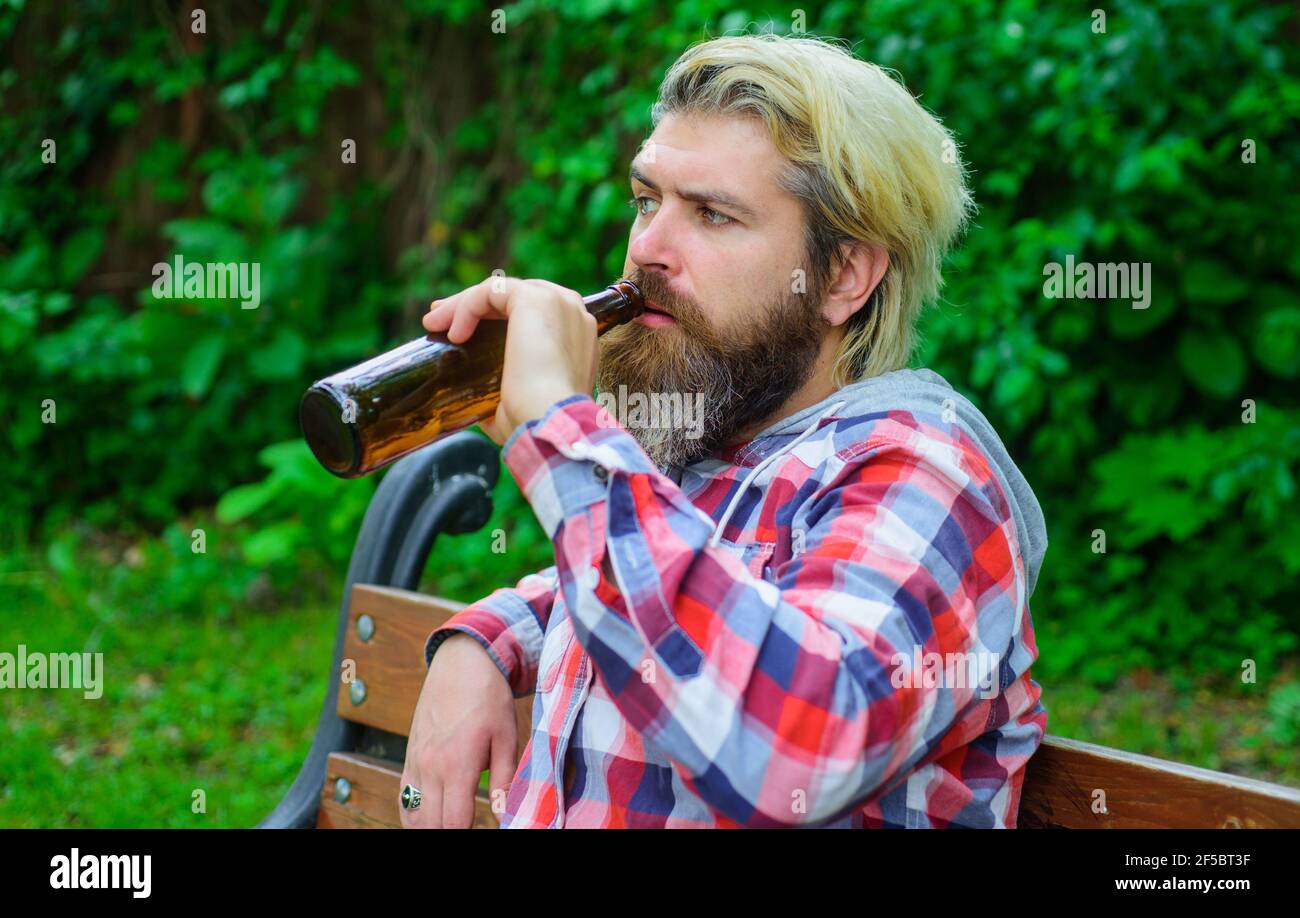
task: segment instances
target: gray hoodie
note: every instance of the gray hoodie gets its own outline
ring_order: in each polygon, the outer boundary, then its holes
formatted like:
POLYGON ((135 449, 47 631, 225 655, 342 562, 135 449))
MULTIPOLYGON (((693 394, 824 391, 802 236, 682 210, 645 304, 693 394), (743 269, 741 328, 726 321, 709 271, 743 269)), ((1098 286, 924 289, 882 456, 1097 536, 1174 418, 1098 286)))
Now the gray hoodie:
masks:
MULTIPOLYGON (((750 483, 771 463, 814 431, 822 417, 831 414, 851 416, 898 410, 924 415, 944 415, 945 410, 955 414, 956 422, 979 446, 989 461, 1010 504, 1025 567, 1027 595, 1032 595, 1048 542, 1043 514, 1032 489, 1010 456, 995 430, 981 412, 937 373, 929 369, 901 369, 845 386, 823 400, 782 419, 761 431, 751 441, 751 450, 762 459, 749 473, 716 526, 715 540, 750 483), (765 454, 760 441, 772 437, 797 432, 802 433, 771 454, 765 454)), ((674 469, 669 474, 680 483, 680 470, 674 469)))

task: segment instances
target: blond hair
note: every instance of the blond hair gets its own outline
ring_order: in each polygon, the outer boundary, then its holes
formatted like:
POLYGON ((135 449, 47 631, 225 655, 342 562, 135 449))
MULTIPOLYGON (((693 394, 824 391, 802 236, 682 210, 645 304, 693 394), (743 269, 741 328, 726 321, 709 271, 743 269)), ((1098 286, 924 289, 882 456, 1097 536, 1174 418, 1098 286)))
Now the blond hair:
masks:
POLYGON ((841 244, 855 241, 881 244, 889 253, 890 265, 868 303, 851 316, 832 371, 837 386, 907 366, 914 346, 916 322, 925 304, 939 295, 943 258, 975 208, 952 134, 881 67, 855 58, 851 51, 829 39, 765 33, 714 38, 692 46, 668 70, 650 115, 655 126, 669 114, 735 114, 759 117, 766 125, 775 146, 789 163, 779 183, 802 202, 805 218, 805 246, 814 291, 823 288, 839 259, 841 244))

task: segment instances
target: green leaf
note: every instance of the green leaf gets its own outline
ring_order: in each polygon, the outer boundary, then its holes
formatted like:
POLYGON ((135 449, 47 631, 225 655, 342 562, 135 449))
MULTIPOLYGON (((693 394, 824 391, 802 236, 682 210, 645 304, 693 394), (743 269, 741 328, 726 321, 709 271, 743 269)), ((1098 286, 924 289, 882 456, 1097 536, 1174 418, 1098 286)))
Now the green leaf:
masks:
POLYGON ((273 470, 280 471, 298 467, 308 460, 314 461, 308 448, 302 439, 293 439, 270 444, 258 452, 258 459, 261 464, 273 470))
POLYGON ((1168 294, 1162 295, 1152 292, 1147 309, 1134 309, 1132 300, 1110 299, 1105 306, 1108 326, 1117 337, 1127 339, 1139 338, 1163 324, 1176 310, 1175 298, 1168 294))
POLYGON ((261 190, 260 211, 265 222, 271 225, 277 225, 284 220, 295 204, 303 185, 299 181, 286 180, 272 183, 261 190))
POLYGON ((302 337, 291 329, 281 328, 267 345, 252 352, 249 356, 249 368, 255 378, 269 380, 288 380, 300 375, 306 354, 306 345, 302 337))
POLYGON ((71 309, 74 304, 73 297, 65 291, 57 291, 46 294, 42 301, 42 308, 44 313, 51 316, 60 315, 71 309))
POLYGON ((236 220, 248 210, 248 194, 244 185, 236 174, 228 170, 218 170, 211 174, 203 187, 202 196, 205 207, 213 214, 224 219, 236 220))
POLYGON ((47 550, 47 559, 50 566, 58 575, 65 577, 71 577, 77 575, 78 567, 75 549, 75 536, 69 533, 57 537, 52 541, 47 550))
POLYGON ((1254 342, 1254 353, 1261 366, 1274 375, 1289 379, 1300 375, 1300 308, 1272 311, 1264 317, 1260 324, 1260 330, 1254 342))
POLYGON ((193 346, 185 356, 181 370, 182 391, 191 398, 201 398, 208 390, 219 366, 225 347, 224 339, 214 333, 202 339, 193 346))
POLYGON ((85 227, 74 234, 61 246, 59 275, 61 284, 70 287, 78 281, 98 258, 102 250, 104 242, 104 233, 101 227, 85 227))
POLYGON ((237 522, 257 512, 275 498, 279 490, 275 485, 274 478, 260 482, 236 487, 225 493, 219 500, 216 507, 216 514, 219 521, 227 524, 237 522))
POLYGON ((46 270, 50 254, 48 247, 42 242, 27 242, 14 257, 0 263, 0 288, 17 289, 28 287, 44 286, 48 281, 46 270))
POLYGON ((1221 397, 1231 396, 1238 392, 1245 378, 1246 362, 1241 348, 1237 341, 1225 332, 1215 333, 1200 329, 1187 329, 1180 337, 1177 348, 1179 363, 1190 382, 1208 394, 1221 397))
POLYGON ((295 520, 288 520, 267 527, 251 534, 243 543, 243 554, 247 561, 258 566, 265 566, 285 559, 293 555, 297 548, 309 539, 309 532, 303 524, 295 520))
POLYGON ((219 220, 182 218, 165 223, 163 231, 175 241, 175 249, 188 261, 208 261, 210 256, 219 262, 244 261, 243 253, 246 247, 243 235, 233 228, 219 220))
POLYGON ((1188 263, 1183 275, 1183 285, 1186 296, 1191 302, 1217 304, 1234 302, 1243 298, 1249 289, 1247 282, 1239 272, 1231 269, 1220 262, 1206 259, 1197 259, 1188 263))

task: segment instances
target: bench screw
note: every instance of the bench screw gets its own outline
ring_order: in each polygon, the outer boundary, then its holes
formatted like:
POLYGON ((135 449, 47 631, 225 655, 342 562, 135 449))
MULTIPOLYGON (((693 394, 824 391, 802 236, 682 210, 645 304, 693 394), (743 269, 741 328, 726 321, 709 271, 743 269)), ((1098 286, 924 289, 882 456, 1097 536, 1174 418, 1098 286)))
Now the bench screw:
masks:
POLYGON ((374 631, 374 620, 369 614, 363 614, 358 618, 356 628, 357 634, 361 641, 367 642, 373 637, 374 631))
POLYGON ((335 801, 341 804, 345 802, 350 798, 351 788, 349 781, 345 778, 340 777, 335 781, 334 797, 335 801))
POLYGON ((359 705, 366 699, 366 688, 363 679, 355 679, 350 686, 350 699, 353 705, 359 705))

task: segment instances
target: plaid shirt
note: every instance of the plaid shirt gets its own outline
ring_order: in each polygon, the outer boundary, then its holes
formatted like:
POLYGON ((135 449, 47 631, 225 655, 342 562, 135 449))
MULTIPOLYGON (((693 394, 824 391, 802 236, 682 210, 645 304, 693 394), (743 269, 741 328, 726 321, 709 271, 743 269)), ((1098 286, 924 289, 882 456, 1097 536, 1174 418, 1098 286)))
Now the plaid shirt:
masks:
POLYGON ((678 483, 658 470, 633 437, 589 396, 573 395, 515 429, 502 456, 554 545, 556 564, 463 609, 428 638, 426 661, 449 634, 463 631, 480 641, 519 697, 535 692, 531 735, 508 793, 501 827, 1015 827, 1026 763, 1045 734, 1047 716, 1029 666, 1037 656, 1022 561, 1006 497, 983 454, 955 424, 901 410, 843 417, 828 412, 799 436, 762 437, 684 468, 678 483))

